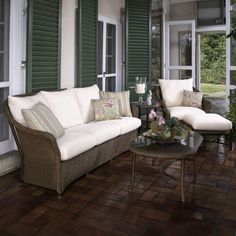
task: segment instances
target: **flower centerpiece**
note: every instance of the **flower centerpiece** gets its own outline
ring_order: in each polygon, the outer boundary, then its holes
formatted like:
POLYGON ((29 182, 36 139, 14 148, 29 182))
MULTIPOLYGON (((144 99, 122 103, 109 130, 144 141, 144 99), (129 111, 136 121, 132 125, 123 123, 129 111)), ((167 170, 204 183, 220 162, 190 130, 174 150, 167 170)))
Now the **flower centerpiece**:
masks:
POLYGON ((152 121, 150 126, 150 130, 144 132, 144 136, 146 136, 160 140, 165 140, 172 141, 179 140, 187 138, 187 137, 189 133, 189 129, 184 123, 180 122, 178 118, 177 117, 173 117, 167 120, 166 121, 162 115, 158 117, 157 113, 152 109, 149 115, 149 119, 153 120, 152 121))

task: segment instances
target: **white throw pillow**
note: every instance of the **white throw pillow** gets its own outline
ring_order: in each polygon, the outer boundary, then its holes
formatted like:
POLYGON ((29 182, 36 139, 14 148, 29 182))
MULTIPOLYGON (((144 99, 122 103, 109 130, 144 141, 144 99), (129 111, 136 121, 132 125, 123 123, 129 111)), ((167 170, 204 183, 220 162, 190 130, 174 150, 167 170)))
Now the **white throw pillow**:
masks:
POLYGON ((12 115, 15 120, 19 123, 25 126, 26 126, 26 123, 22 114, 21 110, 24 109, 30 109, 39 102, 41 102, 47 105, 46 99, 45 98, 41 93, 37 93, 36 95, 31 96, 19 97, 9 96, 8 99, 8 105, 12 115))
POLYGON ((48 105, 51 110, 64 128, 69 128, 79 124, 84 123, 83 122, 79 108, 75 95, 72 89, 68 89, 68 90, 59 91, 55 92, 49 92, 43 91, 41 92, 45 97, 48 105))
POLYGON ((193 91, 193 79, 191 78, 192 79, 178 80, 166 80, 160 79, 159 82, 161 88, 162 96, 163 100, 164 100, 167 107, 177 106, 181 106, 182 102, 183 94, 183 90, 193 91))
POLYGON ((100 99, 99 90, 98 86, 97 85, 93 85, 93 86, 81 88, 75 88, 73 89, 77 98, 77 100, 79 104, 80 109, 83 121, 86 123, 94 120, 95 118, 95 116, 91 100, 93 99, 96 100, 100 99))

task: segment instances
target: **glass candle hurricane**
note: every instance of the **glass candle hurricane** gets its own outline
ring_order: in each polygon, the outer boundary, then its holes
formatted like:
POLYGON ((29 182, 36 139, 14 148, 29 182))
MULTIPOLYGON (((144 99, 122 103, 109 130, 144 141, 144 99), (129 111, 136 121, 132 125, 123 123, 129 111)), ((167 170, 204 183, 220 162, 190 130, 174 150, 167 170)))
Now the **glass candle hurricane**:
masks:
POLYGON ((145 93, 147 88, 146 83, 146 77, 136 77, 135 91, 136 93, 139 97, 138 102, 140 103, 144 103, 143 100, 143 96, 145 93))

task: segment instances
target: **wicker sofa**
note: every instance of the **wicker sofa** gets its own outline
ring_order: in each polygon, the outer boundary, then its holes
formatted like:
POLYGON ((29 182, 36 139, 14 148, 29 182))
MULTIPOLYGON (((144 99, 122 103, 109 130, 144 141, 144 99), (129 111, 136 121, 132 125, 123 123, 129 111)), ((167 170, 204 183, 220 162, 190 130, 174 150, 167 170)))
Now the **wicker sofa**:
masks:
POLYGON ((137 136, 137 130, 141 123, 139 119, 132 117, 124 117, 118 120, 110 120, 95 122, 91 106, 91 99, 99 99, 99 88, 95 85, 90 87, 59 91, 50 92, 46 92, 46 98, 44 93, 40 92, 34 95, 21 95, 8 98, 3 104, 3 111, 8 120, 21 157, 21 181, 27 183, 43 187, 54 190, 60 195, 62 194, 68 185, 83 175, 86 174, 111 159, 128 150, 129 141, 137 136), (65 132, 63 136, 57 139, 50 133, 28 128, 21 116, 21 109, 29 108, 40 101, 46 103, 52 110, 55 116, 59 119, 67 116, 69 123, 62 122, 65 132), (82 119, 78 123, 77 108, 70 105, 73 103, 78 106, 82 119), (69 94, 73 101, 66 98, 69 94), (54 102, 49 101, 52 95, 54 102), (73 95, 77 92, 78 96, 73 95))

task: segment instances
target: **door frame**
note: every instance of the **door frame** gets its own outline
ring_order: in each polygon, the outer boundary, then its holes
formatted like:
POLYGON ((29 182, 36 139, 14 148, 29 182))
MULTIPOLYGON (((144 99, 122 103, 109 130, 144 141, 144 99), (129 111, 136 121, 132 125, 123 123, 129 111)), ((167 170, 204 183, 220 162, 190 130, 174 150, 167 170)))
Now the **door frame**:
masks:
MULTIPOLYGON (((201 34, 217 34, 217 33, 221 34, 225 34, 226 32, 226 26, 224 25, 220 26, 213 26, 203 27, 196 29, 196 53, 197 51, 196 58, 197 62, 196 64, 197 80, 197 87, 200 91, 201 89, 201 43, 200 45, 201 39, 200 40, 201 34)), ((227 82, 227 75, 226 77, 226 95, 228 91, 227 82)), ((226 54, 226 56, 226 65, 228 59, 226 54)), ((227 45, 226 46, 226 51, 227 49, 227 45)), ((226 43, 227 44, 227 40, 226 43)))
MULTIPOLYGON (((102 83, 102 90, 105 91, 105 78, 110 77, 116 77, 116 84, 115 82, 116 90, 123 85, 121 84, 119 84, 118 77, 119 73, 122 73, 120 72, 118 67, 120 63, 118 62, 119 56, 118 58, 119 53, 118 52, 120 43, 119 41, 118 32, 120 32, 120 23, 119 21, 105 16, 99 15, 98 17, 98 21, 104 22, 103 23, 105 26, 108 22, 108 24, 112 24, 116 26, 116 57, 115 55, 116 62, 116 66, 115 64, 116 69, 116 73, 104 75, 103 74, 97 75, 97 79, 99 78, 103 78, 102 83)), ((107 31, 106 27, 103 27, 103 63, 102 68, 103 66, 103 72, 106 71, 106 36, 107 31)), ((122 83, 122 81, 119 82, 122 83)))
MULTIPOLYGON (((9 81, 1 83, 0 88, 5 87, 9 87, 9 95, 13 95, 25 93, 26 73, 25 63, 26 57, 26 38, 27 16, 27 0, 10 0, 10 14, 9 37, 9 81)), ((9 129, 9 139, 2 142, 0 142, 0 155, 16 149, 16 144, 15 146, 14 139, 9 129)))
POLYGON ((195 50, 196 40, 195 36, 196 32, 195 25, 195 21, 193 20, 187 20, 185 21, 167 21, 165 22, 166 28, 165 32, 166 38, 165 53, 166 51, 165 58, 166 61, 165 66, 165 77, 166 79, 170 79, 170 70, 190 70, 192 71, 192 75, 194 86, 196 82, 195 80, 196 76, 195 65, 196 57, 195 50), (170 65, 170 26, 177 26, 180 25, 190 25, 192 30, 191 29, 192 35, 192 65, 190 66, 176 66, 170 65))

